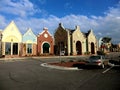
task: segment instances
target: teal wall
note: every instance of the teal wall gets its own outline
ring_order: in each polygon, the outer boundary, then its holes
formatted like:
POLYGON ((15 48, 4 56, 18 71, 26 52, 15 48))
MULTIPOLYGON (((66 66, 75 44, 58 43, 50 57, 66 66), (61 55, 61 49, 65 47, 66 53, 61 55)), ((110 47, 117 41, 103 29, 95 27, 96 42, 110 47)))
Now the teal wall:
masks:
POLYGON ((35 34, 33 33, 31 29, 26 30, 28 31, 23 35, 23 41, 22 39, 23 43, 29 42, 27 41, 32 41, 33 43, 37 43, 37 38, 35 34))

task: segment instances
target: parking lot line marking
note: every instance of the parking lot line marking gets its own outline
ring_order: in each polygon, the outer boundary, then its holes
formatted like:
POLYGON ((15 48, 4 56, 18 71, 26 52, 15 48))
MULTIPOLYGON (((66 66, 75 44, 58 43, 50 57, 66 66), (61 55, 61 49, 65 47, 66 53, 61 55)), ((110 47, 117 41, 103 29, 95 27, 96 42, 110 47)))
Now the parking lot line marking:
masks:
POLYGON ((107 72, 113 68, 115 66, 111 66, 111 67, 102 72, 103 74, 107 72))

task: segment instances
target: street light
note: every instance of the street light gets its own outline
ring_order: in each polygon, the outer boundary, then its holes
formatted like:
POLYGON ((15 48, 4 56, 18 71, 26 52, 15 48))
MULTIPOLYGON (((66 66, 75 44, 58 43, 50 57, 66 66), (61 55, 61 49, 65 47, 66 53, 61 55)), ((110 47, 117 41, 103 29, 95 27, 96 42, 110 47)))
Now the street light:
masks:
POLYGON ((2 57, 2 36, 3 36, 1 31, 0 36, 0 57, 2 57))
POLYGON ((61 43, 60 41, 59 53, 60 53, 59 58, 61 63, 61 43))

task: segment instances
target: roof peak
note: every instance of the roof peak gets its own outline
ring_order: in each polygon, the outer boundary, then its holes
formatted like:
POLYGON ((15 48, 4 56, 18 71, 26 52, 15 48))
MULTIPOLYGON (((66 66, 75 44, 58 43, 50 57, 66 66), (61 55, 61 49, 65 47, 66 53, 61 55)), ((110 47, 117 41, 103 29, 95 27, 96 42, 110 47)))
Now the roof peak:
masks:
POLYGON ((48 28, 46 27, 44 27, 43 30, 48 30, 48 28))
POLYGON ((59 23, 59 27, 63 27, 61 28, 65 29, 62 23, 59 23))
POLYGON ((80 26, 76 25, 78 26, 75 26, 76 31, 77 30, 80 30, 80 26))

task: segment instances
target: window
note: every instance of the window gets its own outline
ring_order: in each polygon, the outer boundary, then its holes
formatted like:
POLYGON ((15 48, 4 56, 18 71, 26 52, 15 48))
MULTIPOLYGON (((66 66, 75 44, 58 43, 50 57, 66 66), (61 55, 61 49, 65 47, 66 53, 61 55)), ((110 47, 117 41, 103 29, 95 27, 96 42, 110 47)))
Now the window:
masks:
POLYGON ((5 53, 6 55, 10 55, 11 53, 11 43, 6 43, 5 46, 5 53))
POLYGON ((32 53, 32 44, 27 44, 27 53, 30 54, 32 53))

